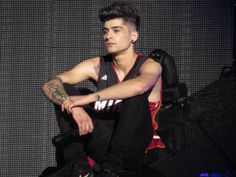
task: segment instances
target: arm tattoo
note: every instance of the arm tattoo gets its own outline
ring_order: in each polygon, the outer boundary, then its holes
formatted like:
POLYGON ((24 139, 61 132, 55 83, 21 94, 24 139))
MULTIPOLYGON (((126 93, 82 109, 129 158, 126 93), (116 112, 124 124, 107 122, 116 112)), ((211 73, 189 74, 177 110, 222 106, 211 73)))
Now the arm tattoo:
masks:
POLYGON ((57 77, 53 79, 46 83, 47 88, 48 89, 44 90, 46 96, 53 102, 60 105, 67 99, 68 99, 69 95, 66 92, 63 86, 63 84, 60 78, 57 77))
POLYGON ((94 68, 96 75, 97 73, 97 77, 99 74, 100 64, 96 64, 98 65, 94 65, 93 70, 94 68))

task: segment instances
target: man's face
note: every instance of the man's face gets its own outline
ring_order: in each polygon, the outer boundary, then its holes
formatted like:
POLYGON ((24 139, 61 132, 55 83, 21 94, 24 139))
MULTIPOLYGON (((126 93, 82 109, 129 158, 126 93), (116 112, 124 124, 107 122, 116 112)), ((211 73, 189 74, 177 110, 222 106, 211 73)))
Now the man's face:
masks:
POLYGON ((117 18, 105 22, 104 25, 103 32, 105 43, 106 48, 109 53, 121 53, 125 51, 131 47, 132 45, 132 40, 135 41, 136 41, 137 38, 135 37, 136 31, 132 29, 132 28, 129 24, 125 24, 124 20, 121 18, 117 18))

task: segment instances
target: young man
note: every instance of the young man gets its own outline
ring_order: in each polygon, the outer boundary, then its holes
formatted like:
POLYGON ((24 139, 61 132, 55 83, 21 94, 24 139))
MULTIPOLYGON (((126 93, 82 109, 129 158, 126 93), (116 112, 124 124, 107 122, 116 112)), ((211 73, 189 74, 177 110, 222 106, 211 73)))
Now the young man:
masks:
MULTIPOLYGON (((85 60, 70 70, 60 74, 55 78, 45 83, 43 90, 46 96, 55 103, 61 106, 62 111, 65 111, 72 116, 78 127, 80 136, 88 138, 82 138, 80 145, 83 143, 83 148, 78 148, 80 154, 78 160, 86 163, 86 156, 87 154, 102 166, 101 176, 118 176, 122 170, 136 170, 142 167, 142 160, 149 149, 156 147, 165 147, 156 134, 157 139, 153 138, 153 130, 157 130, 157 125, 153 119, 159 108, 161 103, 161 96, 162 84, 161 75, 162 69, 159 63, 150 58, 146 58, 140 55, 135 52, 134 45, 138 38, 138 33, 140 20, 136 9, 132 7, 129 3, 115 3, 99 11, 100 20, 104 23, 103 32, 104 40, 108 55, 85 60), (73 85, 88 79, 93 79, 97 84, 97 91, 86 95, 81 95, 71 96, 70 89, 65 88, 65 84, 73 85), (92 103, 94 104, 94 111, 89 112, 83 107, 92 103)), ((88 176, 87 172, 80 172, 88 176)))

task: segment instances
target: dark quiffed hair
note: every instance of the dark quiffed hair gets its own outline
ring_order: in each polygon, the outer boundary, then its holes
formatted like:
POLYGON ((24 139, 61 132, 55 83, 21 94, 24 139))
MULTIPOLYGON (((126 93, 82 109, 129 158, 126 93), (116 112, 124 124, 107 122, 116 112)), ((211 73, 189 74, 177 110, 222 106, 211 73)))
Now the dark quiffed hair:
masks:
POLYGON ((112 4, 111 5, 100 10, 99 15, 100 20, 103 22, 105 22, 112 19, 119 18, 123 18, 125 22, 127 22, 133 24, 136 28, 137 32, 139 30, 140 22, 140 17, 139 17, 137 9, 133 7, 130 3, 120 2, 116 2, 112 4))

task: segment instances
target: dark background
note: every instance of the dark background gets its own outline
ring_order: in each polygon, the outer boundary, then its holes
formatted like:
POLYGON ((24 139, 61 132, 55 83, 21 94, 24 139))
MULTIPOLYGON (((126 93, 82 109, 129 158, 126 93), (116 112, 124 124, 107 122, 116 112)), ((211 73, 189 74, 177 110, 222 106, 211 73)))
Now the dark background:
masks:
MULTIPOLYGON (((26 0, 16 1, 0 0, 0 7, 1 19, 0 24, 1 39, 0 97, 0 177, 27 177, 38 176, 44 168, 55 165, 55 151, 50 139, 59 133, 52 104, 47 101, 41 90, 43 83, 60 72, 70 69, 79 62, 90 57, 105 54, 102 38, 102 25, 98 18, 98 10, 114 1, 106 0, 90 0, 86 1, 78 0, 26 0)), ((180 81, 187 84, 189 97, 219 78, 222 68, 226 66, 232 66, 233 60, 233 0, 172 0, 137 0, 132 2, 139 10, 141 17, 141 24, 140 37, 136 46, 137 50, 147 54, 155 48, 162 48, 175 58, 180 81)), ((175 171, 187 170, 190 175, 192 168, 184 168, 188 162, 176 166, 175 171)), ((84 86, 94 89, 91 83, 85 81, 84 86)), ((200 133, 198 138, 202 138, 200 133)), ((204 165, 194 164, 198 166, 204 165)))

